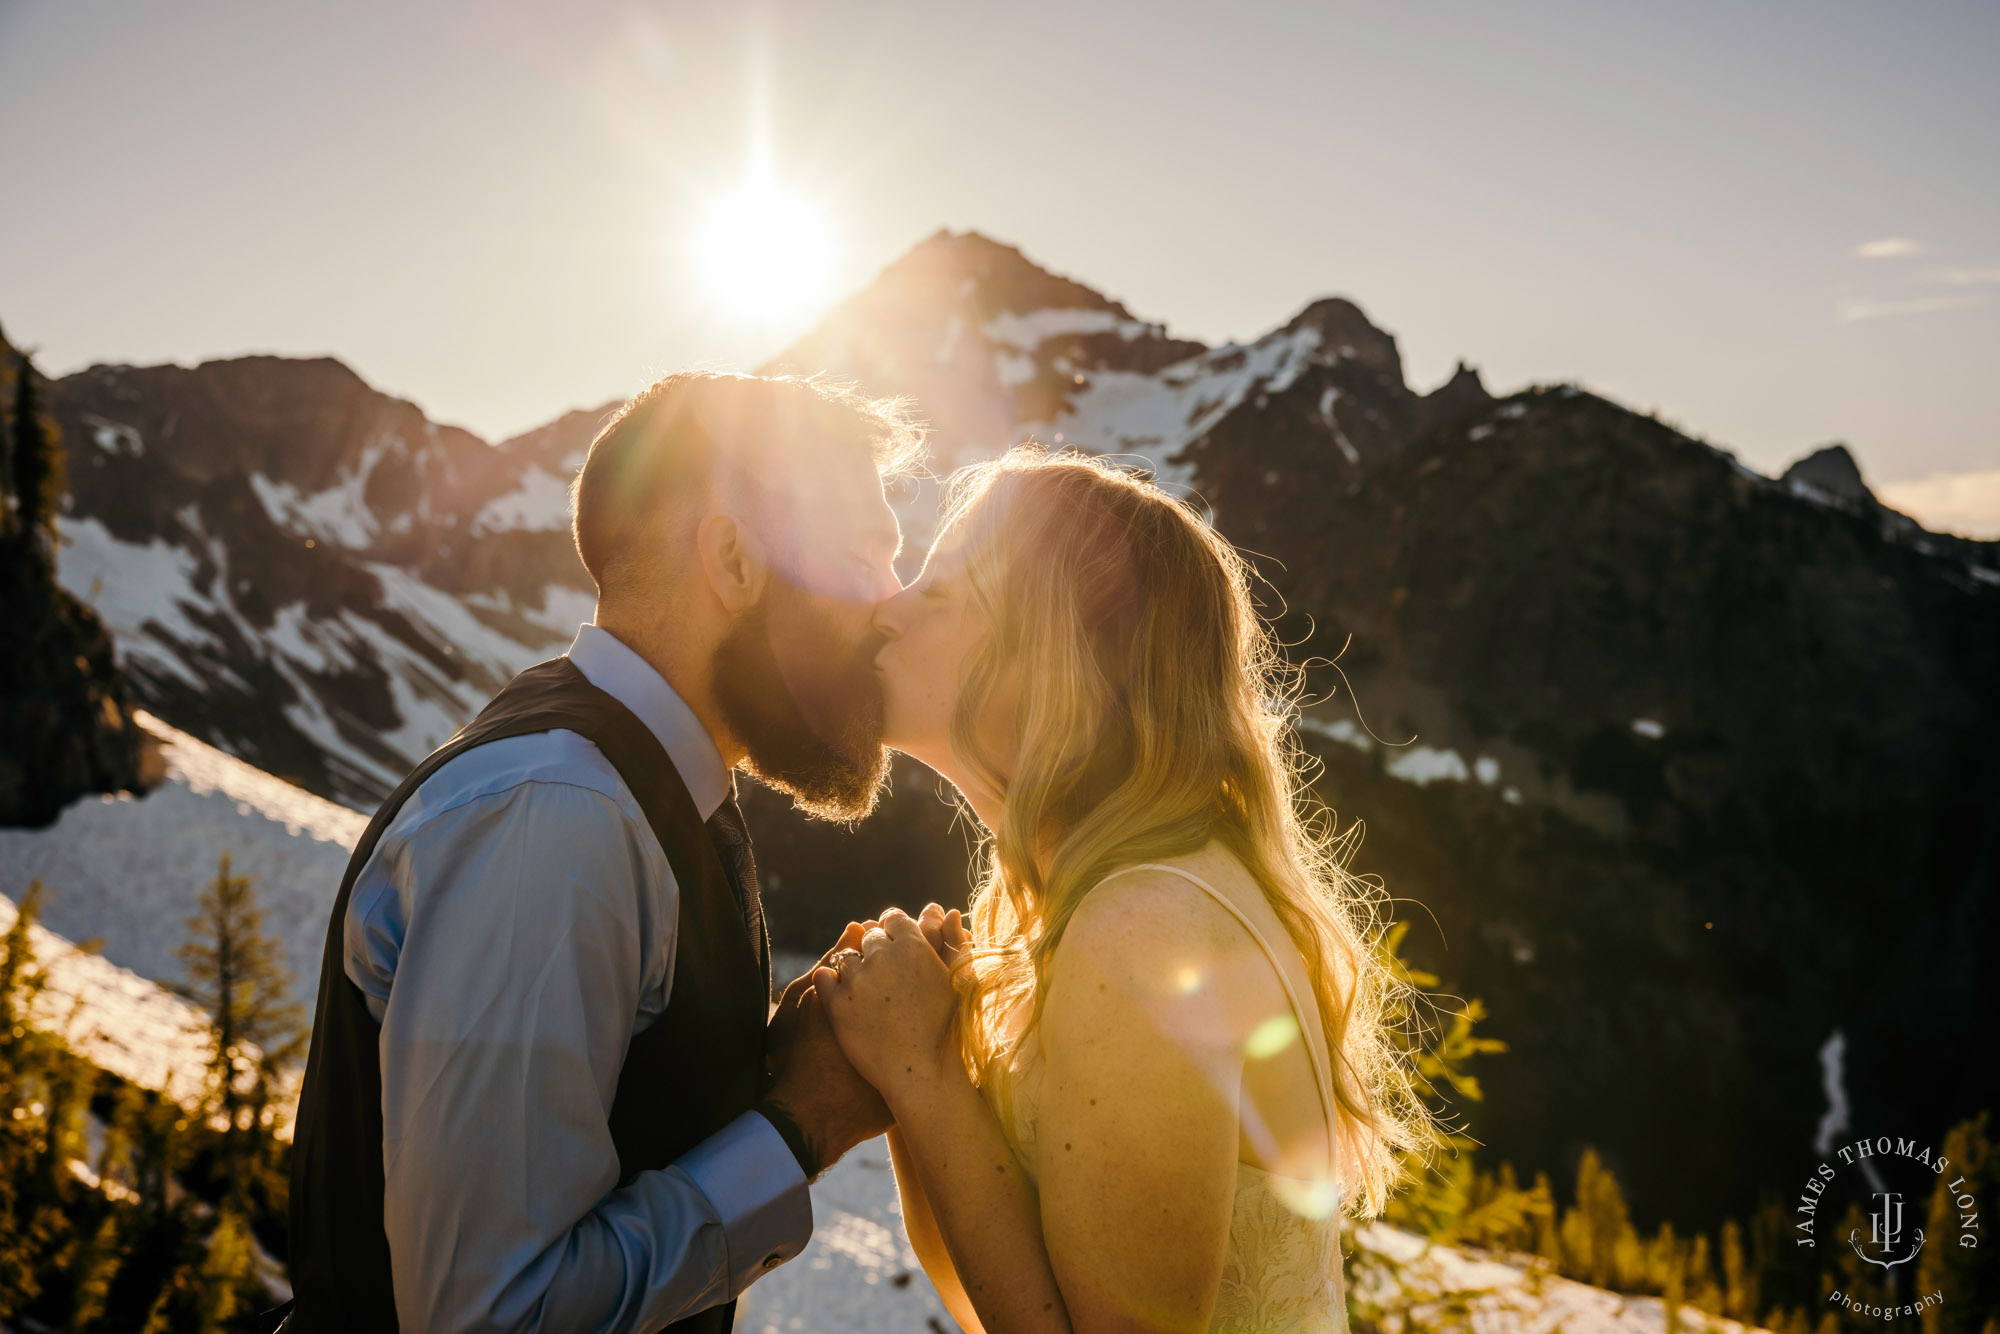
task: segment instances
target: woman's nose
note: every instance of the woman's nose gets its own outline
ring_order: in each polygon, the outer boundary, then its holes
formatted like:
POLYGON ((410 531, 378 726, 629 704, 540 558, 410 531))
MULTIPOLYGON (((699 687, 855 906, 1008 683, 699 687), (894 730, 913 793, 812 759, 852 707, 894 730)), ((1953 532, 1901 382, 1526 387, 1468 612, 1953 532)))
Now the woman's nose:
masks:
POLYGON ((883 639, 894 640, 900 638, 904 630, 911 591, 903 588, 879 602, 871 619, 875 630, 883 639))

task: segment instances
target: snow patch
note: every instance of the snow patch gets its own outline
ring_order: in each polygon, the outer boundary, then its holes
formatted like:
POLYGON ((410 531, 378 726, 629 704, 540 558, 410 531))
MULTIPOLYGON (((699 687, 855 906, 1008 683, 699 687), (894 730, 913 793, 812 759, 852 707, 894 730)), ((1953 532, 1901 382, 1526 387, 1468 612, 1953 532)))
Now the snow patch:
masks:
POLYGON ((301 495, 293 484, 276 482, 254 473, 248 479, 271 521, 289 532, 357 550, 369 548, 381 526, 363 498, 370 474, 393 445, 400 445, 400 439, 375 440, 364 448, 352 470, 343 470, 334 486, 310 495, 301 495))
POLYGON ((138 723, 160 741, 168 777, 146 796, 87 797, 71 805, 47 829, 0 829, 0 892, 17 900, 36 879, 45 884, 44 923, 69 939, 102 938, 104 962, 160 982, 179 982, 184 973, 176 951, 186 937, 186 919, 197 910, 201 890, 214 878, 221 853, 231 855, 233 873, 251 876, 267 931, 281 940, 296 999, 309 1007, 316 992, 321 952, 331 907, 353 846, 367 826, 367 817, 305 792, 140 712, 138 723))
POLYGON ((1465 782, 1472 776, 1463 758, 1454 750, 1412 746, 1400 749, 1385 765, 1385 770, 1393 776, 1420 786, 1439 780, 1465 782))
POLYGON ((212 635, 189 618, 189 610, 213 610, 214 601, 194 591, 194 578, 200 563, 192 553, 155 536, 144 545, 120 541, 96 518, 65 521, 56 577, 64 589, 93 608, 111 632, 120 662, 156 675, 173 677, 201 690, 209 686, 163 639, 186 646, 221 648, 212 635))
POLYGON ((738 1300, 737 1328, 747 1334, 792 1334, 796 1331, 829 1331, 837 1334, 884 1329, 956 1328, 906 1240, 885 1138, 863 1143, 835 1164, 811 1187, 814 1230, 808 1246, 797 1258, 761 1279, 738 1300))
POLYGON ((145 453, 143 438, 138 430, 126 424, 110 421, 92 414, 82 414, 81 420, 89 427, 93 444, 102 451, 117 457, 141 457, 145 453))
POLYGON ((1144 322, 1121 317, 1114 311, 1070 308, 1048 308, 1024 313, 1003 312, 988 320, 981 328, 989 343, 1030 352, 1049 339, 1061 336, 1117 332, 1126 342, 1159 328, 1144 322))
POLYGON ((469 531, 475 537, 498 531, 548 531, 568 528, 570 523, 570 482, 539 464, 525 469, 514 489, 488 502, 473 519, 469 531))
POLYGON ((1018 352, 996 351, 994 355, 995 373, 998 380, 1002 385, 1010 387, 1032 381, 1036 374, 1036 365, 1032 357, 1018 352))
POLYGON ((949 365, 955 355, 957 347, 964 333, 964 320, 960 314, 953 312, 948 318, 945 328, 939 342, 935 357, 938 365, 949 365))
MULTIPOLYGON (((1526 1257, 1498 1257, 1469 1248, 1438 1244, 1379 1222, 1368 1222, 1351 1233, 1356 1260, 1355 1295, 1362 1305, 1400 1313, 1394 1327, 1414 1329, 1453 1328, 1533 1334, 1659 1334, 1670 1326, 1662 1299, 1616 1293, 1547 1273, 1526 1257)), ((1747 1334, 1751 1327, 1683 1305, 1677 1310, 1677 1328, 1706 1330, 1710 1334, 1747 1334)))
POLYGON ((1309 717, 1302 717, 1298 724, 1300 728, 1367 752, 1373 748, 1373 741, 1352 720, 1343 718, 1329 723, 1309 717))
POLYGON ((1319 354, 1321 338, 1318 330, 1309 328, 1274 334, 1250 346, 1229 345, 1200 354, 1152 376, 1117 370, 1097 371, 1073 397, 1065 414, 1052 422, 1023 424, 1024 433, 1060 433, 1069 443, 1088 451, 1106 454, 1135 454, 1146 460, 1163 486, 1185 488, 1192 480, 1192 468, 1174 462, 1175 456, 1255 393, 1277 393, 1292 385, 1319 354))

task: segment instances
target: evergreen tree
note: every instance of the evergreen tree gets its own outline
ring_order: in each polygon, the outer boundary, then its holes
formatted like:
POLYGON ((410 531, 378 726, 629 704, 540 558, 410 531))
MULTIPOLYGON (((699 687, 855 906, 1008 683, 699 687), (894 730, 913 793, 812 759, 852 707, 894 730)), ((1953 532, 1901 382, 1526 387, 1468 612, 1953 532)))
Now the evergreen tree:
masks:
POLYGON ((46 419, 35 385, 35 375, 25 353, 17 353, 12 413, 11 471, 19 525, 23 533, 39 532, 52 539, 56 514, 64 486, 60 439, 52 423, 46 419))
POLYGON ((1575 1205, 1564 1214, 1561 1225, 1561 1240, 1568 1263, 1566 1271, 1598 1287, 1629 1291, 1642 1280, 1642 1250, 1616 1177, 1604 1167, 1595 1148, 1586 1148, 1579 1163, 1575 1205))
POLYGON ((226 1202, 219 1212, 200 1271, 194 1306, 193 1334, 223 1334, 233 1316, 251 1304, 250 1297, 256 1283, 251 1233, 243 1214, 232 1204, 226 1202))
POLYGON ((2000 1258, 1995 1257, 1987 1223, 2000 1203, 2000 1159, 1986 1130, 1991 1111, 1982 1110, 1977 1117, 1955 1125, 1946 1135, 1941 1152, 1949 1164, 1934 1184, 1924 1228, 1926 1243, 1917 1263, 1918 1292, 1942 1294, 1942 1303, 1925 1310, 1922 1317, 1924 1334, 1980 1334, 2000 1323, 2000 1258), (1976 1238, 1975 1246, 1960 1245, 1961 1235, 1976 1238))
POLYGON ((87 1068, 52 1037, 34 1028, 32 1010, 46 980, 34 957, 32 933, 39 916, 42 888, 39 881, 30 884, 0 945, 0 1090, 5 1094, 0 1110, 0 1275, 0 1317, 16 1316, 43 1300, 52 1282, 59 1288, 75 1249, 75 1198, 79 1185, 67 1169, 79 1135, 87 1068))
MULTIPOLYGON (((15 531, 17 503, 12 462, 14 443, 10 417, 7 423, 0 427, 0 540, 9 536, 15 531)), ((5 394, 8 402, 12 400, 12 386, 6 382, 7 365, 0 361, 0 394, 5 394)), ((13 351, 4 338, 4 334, 0 334, 0 353, 13 351)), ((18 365, 13 370, 18 374, 18 365)))
POLYGON ((121 1211, 107 1207, 95 1231, 81 1249, 73 1265, 73 1287, 69 1319, 64 1327, 67 1334, 83 1334, 105 1314, 111 1288, 124 1259, 123 1249, 126 1238, 120 1226, 121 1211))
POLYGON ((265 934, 249 878, 232 874, 229 854, 223 853, 216 878, 204 889, 198 913, 188 919, 190 938, 179 952, 189 979, 185 991, 209 1013, 211 1026, 210 1105, 222 1124, 215 1173, 223 1185, 227 1200, 241 1210, 269 1204, 277 1184, 271 1131, 283 1068, 299 1059, 306 1040, 299 1006, 289 1000, 291 979, 282 962, 279 941, 265 934))

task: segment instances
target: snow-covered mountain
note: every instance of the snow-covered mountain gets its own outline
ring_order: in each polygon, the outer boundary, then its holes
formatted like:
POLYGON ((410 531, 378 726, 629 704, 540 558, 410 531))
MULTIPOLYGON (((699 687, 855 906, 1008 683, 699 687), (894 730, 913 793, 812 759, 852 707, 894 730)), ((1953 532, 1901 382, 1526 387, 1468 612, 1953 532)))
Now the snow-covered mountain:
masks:
POLYGON ((65 587, 98 609, 116 637, 125 671, 141 702, 262 767, 335 799, 370 804, 519 669, 558 651, 590 608, 589 585, 562 531, 563 489, 594 426, 579 417, 496 447, 428 420, 412 405, 375 392, 337 362, 254 357, 196 367, 97 367, 57 382, 51 396, 69 447, 71 487, 59 573, 65 587))
MULTIPOLYGON (((135 694, 152 709, 266 769, 340 801, 369 805, 519 669, 559 650, 590 607, 590 584, 568 542, 567 485, 609 407, 577 412, 495 447, 426 419, 414 405, 373 391, 337 361, 248 357, 190 368, 99 366, 55 382, 50 396, 69 445, 71 483, 59 577, 112 629, 135 694)), ((1138 456, 1172 482, 1189 480, 1183 450, 1246 411, 1292 413, 1345 487, 1426 423, 1487 401, 1471 371, 1426 398, 1405 387, 1395 343, 1344 299, 1315 302, 1285 327, 1249 345, 1212 348, 1172 336, 1081 284, 1047 274, 1015 250, 974 234, 939 234, 900 261, 769 369, 836 370, 879 392, 913 394, 932 427, 939 471, 1026 438, 1138 456)), ((927 534, 931 492, 904 506, 914 540, 927 534)))

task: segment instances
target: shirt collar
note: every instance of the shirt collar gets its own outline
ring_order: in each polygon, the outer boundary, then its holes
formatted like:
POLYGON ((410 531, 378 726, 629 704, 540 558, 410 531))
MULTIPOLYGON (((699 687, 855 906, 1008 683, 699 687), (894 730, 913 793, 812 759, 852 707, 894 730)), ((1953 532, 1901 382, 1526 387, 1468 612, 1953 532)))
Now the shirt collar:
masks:
POLYGON ((711 817, 732 789, 732 776, 701 722, 668 682, 640 655, 608 631, 591 623, 580 627, 566 655, 591 684, 611 695, 632 712, 656 737, 672 761, 704 821, 711 817))

